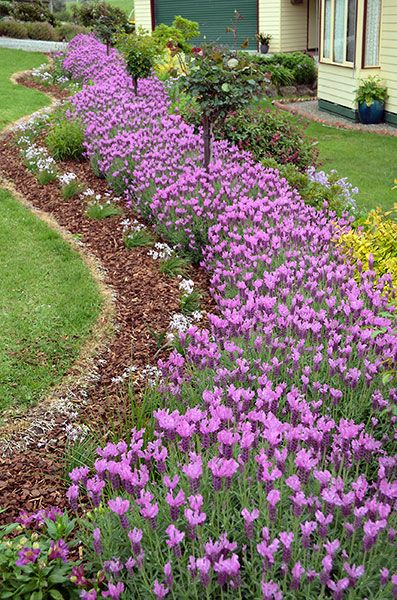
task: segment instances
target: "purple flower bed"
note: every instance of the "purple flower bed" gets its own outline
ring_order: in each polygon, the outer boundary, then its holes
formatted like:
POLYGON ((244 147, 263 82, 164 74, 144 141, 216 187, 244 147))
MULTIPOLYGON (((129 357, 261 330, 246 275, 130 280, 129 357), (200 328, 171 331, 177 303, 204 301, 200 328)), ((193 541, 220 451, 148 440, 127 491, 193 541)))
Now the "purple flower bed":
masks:
POLYGON ((210 317, 210 331, 193 328, 181 336, 181 349, 159 364, 163 374, 161 408, 154 411, 155 433, 133 430, 131 439, 99 449, 94 468, 75 468, 68 497, 73 510, 87 494, 95 509, 86 519, 88 561, 93 572, 103 568, 108 584, 104 595, 113 598, 276 598, 387 598, 397 593, 397 576, 392 577, 396 532, 395 432, 397 391, 383 374, 396 365, 397 337, 393 331, 394 311, 382 294, 382 283, 374 290, 374 271, 363 272, 358 285, 351 265, 346 264, 333 243, 337 226, 348 226, 349 220, 307 206, 276 172, 256 164, 251 156, 224 142, 215 143, 215 159, 208 172, 202 169, 202 140, 178 115, 168 116, 169 99, 163 86, 157 79, 140 80, 138 97, 119 57, 90 36, 79 36, 72 41, 63 65, 74 77, 88 83, 71 101, 86 127, 86 151, 111 182, 125 190, 125 198, 154 223, 166 239, 199 260, 211 275, 211 291, 219 310, 210 317))

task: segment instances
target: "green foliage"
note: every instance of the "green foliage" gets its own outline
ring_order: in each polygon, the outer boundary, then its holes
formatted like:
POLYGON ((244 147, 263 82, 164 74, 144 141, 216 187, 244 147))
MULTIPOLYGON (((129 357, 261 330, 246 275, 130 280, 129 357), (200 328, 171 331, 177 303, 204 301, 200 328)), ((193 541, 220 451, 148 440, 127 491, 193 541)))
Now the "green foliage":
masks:
POLYGON ((238 55, 225 49, 214 46, 207 46, 202 53, 195 56, 188 74, 183 81, 183 86, 186 91, 195 98, 199 106, 203 125, 204 149, 204 164, 206 168, 211 160, 212 128, 218 122, 225 119, 230 112, 249 104, 264 82, 263 74, 251 60, 243 54, 238 55))
POLYGON ((277 88, 278 92, 282 86, 289 86, 294 84, 295 82, 294 74, 292 70, 282 65, 271 65, 273 64, 267 66, 267 70, 271 76, 271 83, 277 88))
POLYGON ((108 16, 113 17, 115 27, 125 27, 127 20, 125 13, 121 10, 104 1, 101 0, 97 2, 85 2, 73 5, 72 10, 73 22, 86 27, 95 27, 98 19, 102 16, 108 16))
POLYGON ((360 85, 356 91, 355 102, 358 104, 366 103, 370 107, 374 101, 386 102, 388 96, 387 87, 383 84, 379 76, 370 76, 366 79, 360 79, 360 85))
POLYGON ((184 275, 188 270, 190 263, 188 259, 181 257, 175 256, 171 256, 171 257, 160 262, 160 272, 161 272, 171 277, 175 277, 180 275, 184 275))
POLYGON ((101 179, 105 178, 105 176, 103 172, 102 172, 100 168, 99 163, 100 158, 98 153, 96 152, 91 156, 90 161, 90 166, 95 176, 101 179))
MULTIPOLYGON (((69 519, 66 513, 53 520, 46 519, 39 530, 13 524, 0 527, 0 599, 17 598, 21 600, 65 600, 79 597, 77 590, 70 580, 72 569, 77 563, 71 561, 63 562, 61 558, 51 558, 51 549, 61 540, 61 544, 69 539, 75 528, 75 521, 69 519), (21 548, 32 548, 40 553, 37 560, 24 566, 16 566, 21 548)), ((73 540, 69 547, 74 546, 73 540)))
POLYGON ((84 132, 81 123, 76 120, 62 119, 55 123, 50 129, 46 139, 46 144, 51 154, 56 160, 75 159, 80 159, 83 157, 84 149, 84 132))
POLYGON ((141 229, 133 231, 127 232, 123 237, 124 246, 128 249, 139 247, 144 247, 152 245, 154 240, 153 236, 148 230, 144 229, 141 229))
POLYGON ((68 200, 78 195, 82 190, 82 184, 76 179, 75 179, 64 185, 62 185, 61 190, 62 197, 66 200, 68 200))
POLYGON ((191 52, 191 48, 187 42, 200 35, 199 26, 197 22, 191 21, 186 19, 181 16, 176 16, 171 26, 163 24, 157 25, 152 35, 158 50, 160 52, 164 50, 168 47, 176 51, 181 50, 187 53, 191 52))
POLYGON ((325 201, 328 205, 329 209, 340 215, 344 212, 352 209, 352 205, 348 201, 346 197, 346 189, 339 183, 340 177, 334 170, 327 174, 328 185, 326 186, 316 181, 312 181, 305 171, 301 171, 293 164, 281 164, 272 158, 267 158, 262 161, 262 165, 268 168, 277 169, 282 177, 286 179, 290 187, 298 191, 305 203, 318 209, 322 209, 325 201))
POLYGON ((3 20, 0 23, 0 37, 3 36, 19 39, 28 39, 28 31, 25 23, 20 22, 12 20, 7 21, 3 20))
POLYGON ((25 23, 27 30, 28 37, 31 39, 50 41, 57 41, 59 38, 56 30, 49 22, 43 22, 38 21, 34 22, 27 22, 25 23))
POLYGON ((12 8, 12 15, 16 20, 33 22, 38 21, 43 22, 47 22, 52 25, 55 25, 55 18, 46 5, 39 0, 35 0, 31 2, 14 2, 12 8))
POLYGON ((43 170, 39 171, 36 175, 38 183, 42 185, 46 185, 56 180, 57 178, 57 173, 55 170, 51 169, 52 170, 43 170))
MULTIPOLYGON (((288 74, 288 79, 293 78, 287 83, 282 83, 279 85, 311 85, 317 80, 317 67, 313 58, 308 55, 301 52, 291 52, 287 53, 280 53, 269 56, 267 55, 251 55, 251 60, 254 62, 265 72, 277 73, 278 70, 281 69, 281 73, 288 74)), ((277 74, 273 77, 277 78, 277 74)))
POLYGON ((196 130, 200 126, 201 120, 200 107, 197 100, 191 96, 188 92, 181 89, 181 81, 179 77, 177 80, 172 82, 172 84, 167 86, 169 97, 171 101, 169 111, 171 113, 178 113, 183 117, 185 121, 195 126, 196 130))
POLYGON ((201 295, 198 291, 194 290, 189 294, 185 294, 181 296, 180 303, 180 308, 182 313, 188 315, 196 311, 200 311, 200 305, 201 295))
POLYGON ((218 136, 225 138, 237 145, 242 149, 250 151, 258 161, 269 158, 273 158, 280 164, 292 163, 301 170, 305 170, 309 166, 315 164, 317 157, 317 151, 316 146, 312 140, 307 138, 300 127, 292 121, 288 114, 276 110, 272 111, 257 106, 228 116, 219 127, 218 136))
POLYGON ((88 33, 89 29, 85 27, 71 23, 63 23, 55 28, 58 38, 62 41, 70 41, 74 37, 79 34, 88 33))
POLYGON ((115 216, 121 216, 123 213, 122 209, 114 203, 109 202, 93 201, 88 206, 86 212, 87 216, 92 219, 97 219, 99 220, 115 216))
POLYGON ((8 1, 4 0, 0 0, 0 18, 10 15, 12 11, 12 4, 8 1))
POLYGON ((154 65, 157 52, 156 46, 152 36, 137 34, 124 34, 117 35, 116 43, 116 47, 123 55, 127 64, 127 68, 134 82, 135 94, 138 90, 138 80, 149 76, 154 65))

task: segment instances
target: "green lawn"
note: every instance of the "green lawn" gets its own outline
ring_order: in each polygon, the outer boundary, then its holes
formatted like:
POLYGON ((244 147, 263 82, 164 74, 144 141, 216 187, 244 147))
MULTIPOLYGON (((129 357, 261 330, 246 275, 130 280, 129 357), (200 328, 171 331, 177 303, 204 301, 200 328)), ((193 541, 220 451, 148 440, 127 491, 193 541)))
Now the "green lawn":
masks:
POLYGON ((41 108, 50 104, 48 97, 44 94, 38 91, 13 84, 9 79, 13 73, 34 68, 47 61, 44 54, 19 50, 6 49, 0 48, 0 130, 10 123, 25 115, 33 112, 41 108))
POLYGON ((95 321, 100 307, 100 299, 97 288, 82 260, 59 235, 52 230, 18 202, 5 189, 0 192, 0 410, 15 404, 21 406, 35 401, 61 378, 76 358, 82 342, 95 321))
POLYGON ((358 203, 367 209, 379 206, 386 210, 390 209, 397 200, 396 190, 392 190, 394 180, 397 176, 397 137, 385 136, 364 132, 338 129, 313 122, 309 122, 306 132, 310 136, 318 140, 321 167, 326 171, 334 169, 342 176, 348 178, 351 183, 359 189, 358 203))
MULTIPOLYGON (((20 407, 36 401, 59 381, 77 357, 81 346, 97 317, 101 306, 101 299, 97 287, 88 270, 77 253, 56 233, 13 198, 7 190, 0 190, 0 411, 14 405, 20 407)), ((0 49, 0 128, 22 116, 49 104, 47 95, 13 84, 8 80, 13 72, 28 69, 41 64, 45 58, 42 54, 13 50, 0 49)))

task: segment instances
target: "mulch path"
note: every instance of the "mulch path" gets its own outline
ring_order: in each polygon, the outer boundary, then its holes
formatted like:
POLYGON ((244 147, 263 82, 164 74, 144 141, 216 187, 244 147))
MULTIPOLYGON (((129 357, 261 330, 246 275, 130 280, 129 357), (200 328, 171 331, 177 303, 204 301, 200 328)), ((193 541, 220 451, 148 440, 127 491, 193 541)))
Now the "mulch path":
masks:
MULTIPOLYGON (((105 432, 109 423, 123 418, 123 411, 127 410, 125 397, 121 397, 119 385, 112 382, 112 378, 119 375, 133 364, 139 368, 151 364, 156 364, 158 347, 148 328, 156 332, 166 332, 172 314, 179 311, 180 293, 177 280, 159 272, 159 262, 149 257, 147 248, 125 249, 122 239, 122 228, 121 221, 125 218, 137 218, 130 210, 126 209, 123 217, 112 217, 101 220, 92 220, 86 216, 83 202, 79 199, 63 200, 56 182, 43 186, 38 184, 34 176, 26 170, 21 162, 20 155, 9 134, 0 144, 0 174, 13 181, 16 188, 32 205, 52 215, 59 223, 73 234, 78 234, 85 247, 97 258, 105 270, 105 283, 114 290, 116 297, 116 333, 99 361, 98 378, 89 391, 89 401, 80 414, 80 420, 105 432)), ((48 435, 46 443, 41 447, 31 447, 0 459, 0 507, 7 509, 0 516, 0 521, 6 522, 12 520, 22 509, 33 510, 54 504, 65 506, 64 453, 67 440, 64 428, 60 422, 48 435)), ((60 165, 61 172, 73 171, 84 184, 102 194, 107 190, 106 182, 93 174, 87 162, 68 161, 60 165)), ((214 309, 208 291, 208 278, 200 268, 191 267, 189 275, 203 295, 202 306, 204 312, 214 309)), ((23 78, 23 82, 44 91, 49 89, 23 78)), ((59 91, 56 87, 54 95, 60 98, 59 91)))

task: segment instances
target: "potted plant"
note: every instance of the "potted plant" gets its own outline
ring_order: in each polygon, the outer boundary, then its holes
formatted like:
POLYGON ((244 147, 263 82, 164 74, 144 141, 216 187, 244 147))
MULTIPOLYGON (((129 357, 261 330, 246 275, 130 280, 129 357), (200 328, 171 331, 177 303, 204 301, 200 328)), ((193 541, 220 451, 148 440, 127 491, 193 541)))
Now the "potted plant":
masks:
POLYGON ((256 35, 259 46, 260 52, 262 54, 267 54, 269 50, 269 45, 273 35, 260 33, 256 35))
POLYGON ((360 79, 361 83, 356 91, 356 95, 355 100, 358 106, 358 111, 360 122, 364 124, 375 124, 380 123, 383 119, 385 106, 385 102, 388 97, 387 89, 378 76, 371 76, 366 79, 360 79))

